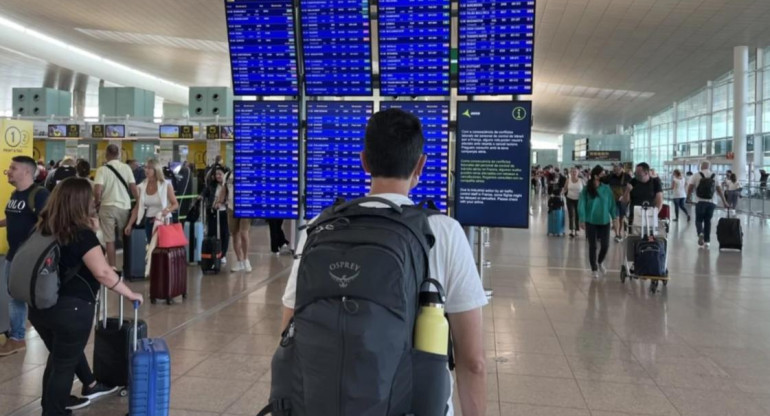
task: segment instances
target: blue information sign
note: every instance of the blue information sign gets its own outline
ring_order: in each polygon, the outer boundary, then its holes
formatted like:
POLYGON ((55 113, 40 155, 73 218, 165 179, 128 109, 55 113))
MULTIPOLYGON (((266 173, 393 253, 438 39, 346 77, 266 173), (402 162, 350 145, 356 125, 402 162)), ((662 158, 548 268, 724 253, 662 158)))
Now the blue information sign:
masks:
POLYGON ((529 192, 531 124, 531 102, 458 102, 458 110, 455 209, 455 217, 462 225, 519 228, 529 228, 529 192))
POLYGON ((534 40, 535 36, 535 0, 459 0, 459 85, 458 92, 462 95, 495 94, 532 94, 534 40))
POLYGON ((372 95, 372 65, 370 35, 369 0, 302 0, 300 4, 306 91, 308 96, 349 96, 372 95))
POLYGON ((390 108, 400 108, 417 116, 421 121, 425 142, 424 151, 427 156, 427 161, 418 185, 412 192, 411 197, 416 203, 428 199, 433 200, 442 212, 447 212, 447 204, 449 165, 449 130, 450 108, 448 102, 381 102, 381 109, 386 110, 390 108))
POLYGON ((431 95, 442 96, 449 95, 450 89, 449 77, 450 53, 450 0, 379 0, 379 49, 381 84, 381 94, 387 96, 412 95, 431 95))
POLYGON ((239 218, 298 219, 299 213, 299 107, 297 102, 279 101, 234 101, 234 187, 235 216, 239 218))
POLYGON ((293 4, 293 0, 226 0, 226 14, 234 93, 238 95, 298 95, 298 85, 293 4))
POLYGON ((307 113, 307 123, 306 218, 310 219, 320 214, 323 209, 333 204, 336 198, 341 197, 348 199, 363 197, 368 191, 371 177, 362 170, 360 153, 363 149, 366 125, 373 112, 373 102, 308 102, 307 113))

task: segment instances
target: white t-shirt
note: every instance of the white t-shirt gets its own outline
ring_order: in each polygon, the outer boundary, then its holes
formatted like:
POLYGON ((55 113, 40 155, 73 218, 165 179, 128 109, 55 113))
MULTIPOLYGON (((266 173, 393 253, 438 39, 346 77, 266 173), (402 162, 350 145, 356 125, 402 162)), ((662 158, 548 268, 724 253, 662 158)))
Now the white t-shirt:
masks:
POLYGON ((227 206, 230 210, 234 210, 235 206, 234 205, 234 176, 232 171, 226 175, 225 180, 227 192, 226 202, 227 206))
POLYGON ((144 201, 144 205, 146 206, 145 217, 152 218, 156 217, 164 208, 163 203, 158 190, 152 195, 146 194, 144 201))
MULTIPOLYGON (((710 178, 713 174, 713 172, 709 170, 702 170, 698 173, 693 174, 689 184, 694 186, 693 193, 695 203, 696 202, 714 202, 714 198, 717 196, 717 192, 715 192, 714 197, 710 199, 704 199, 697 196, 697 189, 700 182, 703 177, 710 178)), ((714 175, 715 186, 719 187, 718 183, 716 183, 717 179, 714 175)))
POLYGON ((731 191, 735 191, 740 189, 741 188, 739 183, 737 182, 733 182, 733 181, 728 179, 728 180, 725 181, 726 189, 724 190, 731 191))
MULTIPOLYGON (((102 165, 96 172, 94 183, 102 186, 101 206, 112 206, 127 210, 131 208, 131 199, 133 196, 126 189, 114 173, 106 167, 102 165)), ((118 160, 112 160, 106 163, 114 168, 123 179, 127 185, 135 184, 135 179, 133 173, 130 167, 118 160)))
POLYGON ((582 179, 578 178, 576 182, 573 182, 571 177, 567 179, 567 193, 566 195, 568 199, 575 200, 579 200, 580 194, 582 192, 584 185, 582 179))
MULTIPOLYGON (((466 235, 459 223, 450 217, 442 215, 435 215, 428 218, 430 227, 435 237, 435 243, 429 254, 430 272, 431 277, 439 281, 443 286, 446 292, 446 300, 445 309, 448 314, 467 312, 485 306, 488 302, 476 268, 474 257, 466 235)), ((283 297, 283 304, 288 308, 294 308, 296 297, 296 284, 300 260, 295 260, 283 297)), ((412 205, 413 203, 408 197, 398 194, 379 194, 378 196, 389 200, 399 205, 412 205)), ((299 255, 304 247, 307 237, 307 232, 302 232, 297 248, 299 255)), ((384 204, 372 203, 371 207, 387 208, 384 204)), ((450 398, 448 416, 454 415, 450 398)))
POLYGON ((673 178, 673 198, 678 199, 687 197, 686 181, 684 177, 679 178, 673 178))

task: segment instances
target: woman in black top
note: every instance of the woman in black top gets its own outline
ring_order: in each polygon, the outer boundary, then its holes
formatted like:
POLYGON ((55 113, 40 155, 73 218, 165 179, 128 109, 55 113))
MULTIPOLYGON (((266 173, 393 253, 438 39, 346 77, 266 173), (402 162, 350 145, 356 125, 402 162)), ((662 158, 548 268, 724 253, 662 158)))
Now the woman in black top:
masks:
MULTIPOLYGON (((91 332, 94 315, 94 303, 101 283, 131 300, 143 301, 142 295, 134 292, 126 286, 107 262, 94 230, 99 228, 91 185, 86 179, 72 177, 62 181, 54 190, 41 214, 36 228, 46 235, 53 235, 61 247, 61 257, 59 268, 63 271, 77 269, 77 276, 60 286, 58 303, 49 309, 36 309, 29 306, 29 318, 50 352, 44 373, 42 400, 43 416, 69 415, 72 411, 67 409, 74 376, 76 372, 81 380, 93 380, 84 352, 91 332)), ((85 396, 95 381, 84 385, 83 391, 85 396)))

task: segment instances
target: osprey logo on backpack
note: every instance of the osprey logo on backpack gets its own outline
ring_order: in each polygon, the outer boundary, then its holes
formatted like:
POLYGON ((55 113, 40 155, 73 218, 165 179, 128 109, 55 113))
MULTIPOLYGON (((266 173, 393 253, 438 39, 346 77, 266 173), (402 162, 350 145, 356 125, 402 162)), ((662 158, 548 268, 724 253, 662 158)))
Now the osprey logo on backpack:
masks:
POLYGON ((341 288, 345 288, 360 275, 361 266, 355 263, 350 262, 340 261, 329 265, 329 275, 341 288))

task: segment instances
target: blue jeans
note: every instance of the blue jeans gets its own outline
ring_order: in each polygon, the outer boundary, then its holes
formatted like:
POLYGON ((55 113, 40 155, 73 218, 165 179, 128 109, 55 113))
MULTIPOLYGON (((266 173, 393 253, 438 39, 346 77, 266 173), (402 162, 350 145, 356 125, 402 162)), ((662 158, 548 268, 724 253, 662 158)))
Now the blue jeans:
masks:
POLYGON ((675 210, 676 214, 675 218, 678 219, 679 217, 679 211, 682 210, 689 219, 690 215, 686 207, 685 202, 685 198, 676 198, 672 201, 674 201, 675 210))
POLYGON ((711 202, 699 201, 696 206, 696 230, 699 235, 704 233, 704 242, 710 242, 711 222, 715 209, 716 205, 711 202))
MULTIPOLYGON (((9 338, 16 340, 24 340, 26 328, 25 328, 27 317, 27 306, 25 302, 11 298, 9 303, 10 325, 9 338)), ((5 259, 3 270, 6 279, 10 280, 10 270, 11 262, 5 259)))

